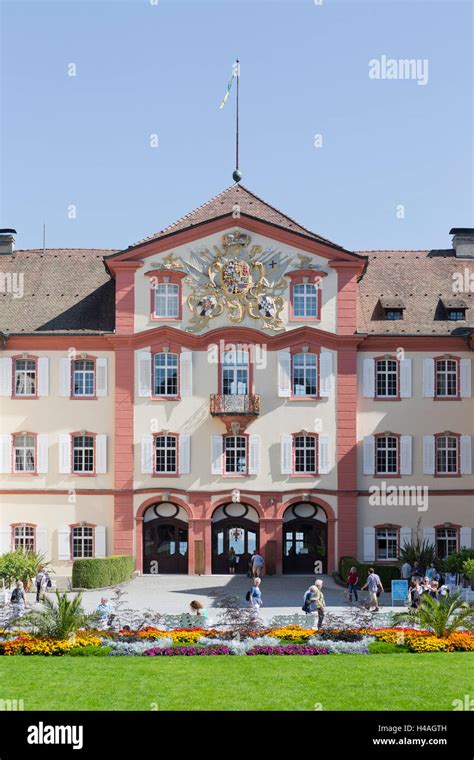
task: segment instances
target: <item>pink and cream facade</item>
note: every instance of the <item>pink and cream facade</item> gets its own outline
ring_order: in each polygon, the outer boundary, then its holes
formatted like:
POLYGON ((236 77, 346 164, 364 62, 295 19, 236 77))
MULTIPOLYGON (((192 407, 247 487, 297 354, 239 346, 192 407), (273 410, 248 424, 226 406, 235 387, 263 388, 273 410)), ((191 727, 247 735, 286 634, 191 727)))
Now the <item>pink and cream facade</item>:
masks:
POLYGON ((440 557, 471 544, 474 496, 471 441, 473 433, 471 291, 453 294, 455 274, 474 280, 474 260, 468 231, 458 231, 459 247, 445 252, 353 252, 315 235, 237 184, 162 232, 121 251, 2 251, 0 261, 2 275, 24 273, 24 292, 4 294, 0 364, 0 553, 21 545, 42 550, 59 573, 68 573, 74 557, 133 554, 140 573, 227 574, 233 549, 238 559, 236 572, 246 570, 247 558, 257 547, 264 554, 268 573, 311 573, 317 561, 321 572, 333 572, 341 555, 376 562, 394 562, 400 545, 419 534, 434 544, 440 557))

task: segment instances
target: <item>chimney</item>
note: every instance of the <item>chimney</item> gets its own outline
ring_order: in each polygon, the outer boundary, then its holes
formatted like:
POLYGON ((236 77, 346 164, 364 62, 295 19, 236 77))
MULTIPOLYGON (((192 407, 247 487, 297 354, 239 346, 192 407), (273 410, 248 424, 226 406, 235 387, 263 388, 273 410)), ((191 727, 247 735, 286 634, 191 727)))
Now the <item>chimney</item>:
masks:
POLYGON ((10 255, 14 252, 15 248, 15 240, 16 230, 9 228, 0 229, 0 255, 10 255))
POLYGON ((449 233, 454 236, 452 242, 456 257, 464 259, 474 259, 474 228, 452 228, 449 233))

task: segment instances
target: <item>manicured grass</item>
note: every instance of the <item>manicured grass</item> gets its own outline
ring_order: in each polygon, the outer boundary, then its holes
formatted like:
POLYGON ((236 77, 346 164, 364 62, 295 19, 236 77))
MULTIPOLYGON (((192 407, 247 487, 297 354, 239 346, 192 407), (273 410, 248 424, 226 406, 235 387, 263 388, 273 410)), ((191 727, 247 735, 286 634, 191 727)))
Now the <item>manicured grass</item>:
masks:
POLYGON ((0 657, 0 680, 3 698, 23 699, 25 710, 301 710, 452 710, 452 700, 474 693, 474 653, 429 653, 400 655, 267 656, 256 657, 238 656, 165 658, 127 657, 101 658, 39 657, 0 657))

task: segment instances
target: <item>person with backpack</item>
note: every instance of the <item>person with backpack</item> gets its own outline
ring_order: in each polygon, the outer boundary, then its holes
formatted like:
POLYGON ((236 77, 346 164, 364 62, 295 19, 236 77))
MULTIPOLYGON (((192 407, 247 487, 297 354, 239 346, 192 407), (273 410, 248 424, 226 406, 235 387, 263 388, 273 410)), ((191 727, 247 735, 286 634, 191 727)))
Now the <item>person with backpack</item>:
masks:
POLYGON ((10 600, 13 610, 15 617, 19 617, 24 611, 27 606, 23 583, 21 580, 18 580, 15 587, 12 592, 10 600))
POLYGON ((263 571, 264 564, 264 560, 262 556, 256 551, 255 551, 251 558, 252 568, 252 573, 253 577, 260 577, 263 571))
POLYGON ((246 595, 246 599, 249 603, 249 606, 257 612, 263 604, 262 599, 261 588, 260 590, 261 579, 257 577, 254 581, 252 588, 248 591, 246 595))
MULTIPOLYGON (((310 615, 314 617, 317 613, 316 585, 312 585, 307 590, 304 595, 304 599, 302 609, 306 615, 310 615)), ((314 627, 314 621, 313 624, 311 627, 314 627)))

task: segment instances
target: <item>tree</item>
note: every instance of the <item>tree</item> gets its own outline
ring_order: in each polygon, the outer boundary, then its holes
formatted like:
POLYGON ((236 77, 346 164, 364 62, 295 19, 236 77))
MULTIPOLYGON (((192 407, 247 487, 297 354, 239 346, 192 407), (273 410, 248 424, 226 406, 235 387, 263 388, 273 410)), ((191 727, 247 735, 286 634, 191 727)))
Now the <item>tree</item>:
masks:
POLYGON ((472 559, 468 559, 464 561, 463 566, 463 573, 466 578, 472 583, 474 582, 474 558, 472 559))
POLYGON ((395 625, 402 623, 417 624, 420 628, 432 631, 436 637, 441 638, 458 629, 465 629, 474 633, 474 615, 469 605, 462 600, 461 593, 443 596, 438 599, 433 598, 429 593, 424 593, 421 598, 420 606, 416 609, 411 608, 394 614, 393 619, 395 625))
POLYGON ((36 634, 61 639, 68 639, 73 637, 79 629, 93 627, 98 621, 99 616, 95 613, 85 613, 82 607, 82 594, 77 594, 73 599, 69 599, 66 593, 60 594, 57 590, 55 594, 56 600, 46 596, 43 601, 41 610, 33 610, 22 617, 20 625, 36 634))

